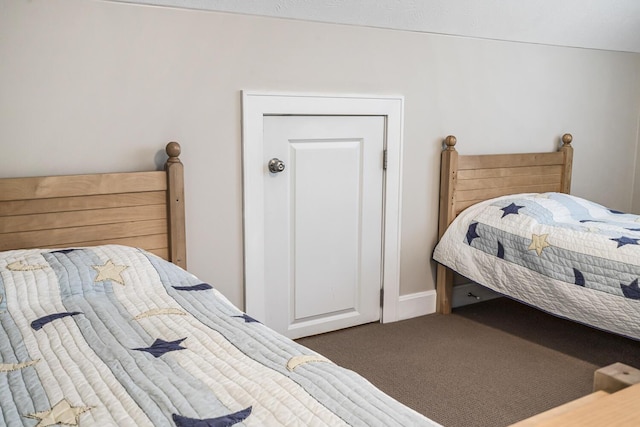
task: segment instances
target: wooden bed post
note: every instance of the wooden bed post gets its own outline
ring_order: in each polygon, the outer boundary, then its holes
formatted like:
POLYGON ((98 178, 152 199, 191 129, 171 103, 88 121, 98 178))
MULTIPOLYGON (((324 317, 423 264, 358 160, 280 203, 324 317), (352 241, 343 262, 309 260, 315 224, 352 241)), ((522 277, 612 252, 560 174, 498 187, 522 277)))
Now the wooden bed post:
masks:
MULTIPOLYGON (((454 193, 458 164, 458 153, 455 149, 455 145, 457 141, 455 136, 450 135, 445 138, 446 149, 442 151, 441 158, 441 166, 440 189, 439 212, 438 239, 439 241, 447 228, 453 220, 455 215, 454 208, 454 193)), ((447 314, 451 313, 453 277, 453 272, 448 268, 438 263, 436 273, 436 284, 437 298, 436 309, 438 313, 447 314)))
POLYGON ((166 162, 165 169, 167 176, 168 223, 169 231, 169 255, 170 261, 184 269, 187 269, 186 260, 186 243, 185 220, 184 195, 184 186, 183 165, 179 158, 181 150, 179 143, 175 142, 169 142, 166 147, 165 151, 169 157, 166 162))
POLYGON ((572 170, 573 148, 571 145, 572 139, 572 134, 567 133, 562 136, 562 142, 563 144, 558 151, 563 152, 565 158, 564 160, 562 178, 561 188, 561 192, 568 194, 570 193, 571 185, 572 170))

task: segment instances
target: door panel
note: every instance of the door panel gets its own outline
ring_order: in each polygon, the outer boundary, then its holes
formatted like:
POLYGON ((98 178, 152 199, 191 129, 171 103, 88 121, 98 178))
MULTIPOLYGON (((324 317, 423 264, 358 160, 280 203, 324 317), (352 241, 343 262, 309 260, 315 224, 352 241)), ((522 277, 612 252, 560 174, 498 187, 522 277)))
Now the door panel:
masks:
POLYGON ((294 287, 293 298, 294 303, 293 322, 319 315, 351 309, 357 305, 357 294, 353 284, 358 283, 358 229, 361 217, 360 194, 361 156, 362 141, 312 141, 291 143, 293 173, 295 177, 292 181, 295 209, 291 226, 295 256, 293 260, 294 287), (324 165, 331 165, 331 173, 322 173, 322 178, 318 179, 318 169, 324 165))
POLYGON ((380 298, 382 259, 383 170, 382 157, 384 148, 385 118, 381 116, 264 116, 265 165, 274 156, 285 162, 285 171, 273 174, 265 167, 264 191, 265 197, 265 242, 266 324, 291 338, 304 336, 378 320, 380 316, 380 298))

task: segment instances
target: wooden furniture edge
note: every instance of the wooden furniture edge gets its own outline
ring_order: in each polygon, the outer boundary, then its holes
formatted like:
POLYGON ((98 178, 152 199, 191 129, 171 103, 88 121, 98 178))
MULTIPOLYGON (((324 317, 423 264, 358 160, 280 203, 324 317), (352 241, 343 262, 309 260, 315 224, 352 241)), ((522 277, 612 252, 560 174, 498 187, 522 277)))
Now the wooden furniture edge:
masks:
MULTIPOLYGON (((565 133, 561 139, 562 145, 557 151, 562 154, 558 163, 553 153, 495 154, 464 156, 460 156, 455 147, 458 139, 451 134, 444 139, 444 148, 441 154, 441 166, 439 204, 438 237, 438 242, 448 227, 458 214, 468 206, 462 203, 458 204, 456 191, 457 191, 459 164, 473 158, 471 163, 488 164, 493 168, 498 164, 506 167, 511 163, 513 168, 526 167, 541 164, 558 164, 562 167, 557 188, 559 192, 570 194, 573 157, 573 148, 571 144, 573 138, 571 134, 565 133), (544 159, 549 159, 551 154, 554 158, 546 162, 544 159)), ((450 314, 452 309, 453 270, 437 262, 436 275, 436 312, 443 314, 450 314)), ((507 187, 502 188, 498 186, 497 190, 502 195, 512 194, 523 191, 512 191, 507 187)), ((477 168, 482 170, 482 165, 477 168)), ((500 176, 494 179, 500 180, 500 176)), ((497 196, 493 194, 490 198, 497 196)))
MULTIPOLYGON (((445 147, 441 154, 440 194, 439 201, 439 210, 438 241, 439 241, 455 216, 454 205, 455 207, 455 185, 457 176, 458 162, 458 153, 455 148, 457 140, 455 136, 449 135, 444 139, 445 147)), ((447 314, 451 313, 452 300, 453 271, 438 262, 436 274, 436 290, 437 294, 436 303, 436 310, 438 313, 447 314)))
POLYGON ((635 426, 640 425, 640 412, 637 408, 637 403, 640 396, 640 384, 635 384, 612 393, 600 390, 583 397, 521 421, 510 427, 527 427, 531 426, 546 427, 568 427, 635 426))
POLYGON ((609 393, 602 391, 597 391, 548 410, 532 416, 523 420, 510 425, 509 427, 531 427, 536 426, 553 419, 559 416, 572 411, 583 406, 588 405, 595 401, 604 397, 609 396, 609 393))

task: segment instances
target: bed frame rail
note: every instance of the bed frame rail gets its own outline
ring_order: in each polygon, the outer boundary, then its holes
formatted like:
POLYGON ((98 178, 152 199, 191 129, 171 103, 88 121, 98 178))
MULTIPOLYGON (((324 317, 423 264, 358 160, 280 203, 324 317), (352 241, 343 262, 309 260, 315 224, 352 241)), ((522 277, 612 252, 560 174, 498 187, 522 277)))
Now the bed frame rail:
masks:
MULTIPOLYGON (((573 153, 572 134, 564 134, 561 139, 562 145, 557 152, 543 153, 476 155, 460 156, 455 148, 457 140, 455 136, 447 136, 444 141, 445 147, 441 156, 440 204, 438 234, 439 240, 447 228, 459 213, 468 207, 481 201, 505 195, 522 193, 560 192, 570 193, 573 153)), ((437 312, 446 314, 451 312, 451 298, 454 272, 438 263, 436 277, 437 299, 437 312)))

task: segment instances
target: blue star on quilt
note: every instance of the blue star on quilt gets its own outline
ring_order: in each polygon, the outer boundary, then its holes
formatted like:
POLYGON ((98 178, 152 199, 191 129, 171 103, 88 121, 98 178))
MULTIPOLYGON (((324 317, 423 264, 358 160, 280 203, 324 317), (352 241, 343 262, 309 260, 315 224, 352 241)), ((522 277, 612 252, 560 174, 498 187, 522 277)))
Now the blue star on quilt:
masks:
POLYGON ((153 344, 149 347, 143 348, 135 348, 132 350, 143 351, 148 352, 157 358, 167 353, 172 351, 176 351, 186 349, 185 347, 180 346, 180 343, 186 339, 186 337, 181 339, 173 341, 165 341, 161 339, 156 339, 153 344))
POLYGON ((219 417, 206 419, 201 419, 189 418, 175 414, 171 415, 177 427, 229 427, 244 421, 252 412, 252 406, 251 406, 240 411, 219 417))
POLYGON ((638 285, 638 279, 634 279, 629 285, 621 284, 620 283, 621 289, 625 297, 628 298, 638 300, 640 299, 640 288, 638 285))
POLYGON ((501 219, 510 214, 513 214, 518 215, 520 209, 524 208, 524 206, 520 206, 515 204, 516 203, 511 203, 511 204, 501 209, 503 212, 501 219))
POLYGON ((476 229, 479 223, 477 222, 476 222, 469 225, 468 230, 466 234, 466 238, 469 245, 471 245, 472 241, 476 238, 481 237, 479 236, 481 235, 477 234, 476 229))
POLYGON ((241 314, 243 315, 235 315, 231 317, 243 318, 246 324, 247 323, 251 323, 253 322, 260 323, 260 322, 251 317, 246 314, 241 314))
POLYGON ((575 268, 573 268, 574 276, 574 283, 577 285, 584 287, 585 285, 585 281, 584 276, 582 273, 582 272, 575 268))
POLYGON ((619 237, 621 238, 613 238, 609 240, 615 241, 618 243, 617 248, 619 248, 626 245, 637 245, 640 240, 640 239, 636 239, 624 236, 619 237))

